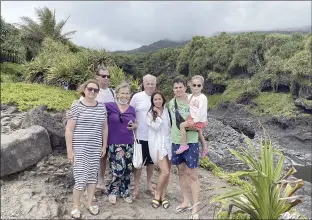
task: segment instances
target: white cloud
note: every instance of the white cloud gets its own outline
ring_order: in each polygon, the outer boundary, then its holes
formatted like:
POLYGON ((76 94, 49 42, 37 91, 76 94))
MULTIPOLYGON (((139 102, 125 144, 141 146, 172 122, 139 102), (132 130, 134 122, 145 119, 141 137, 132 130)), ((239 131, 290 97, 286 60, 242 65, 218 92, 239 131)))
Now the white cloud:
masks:
POLYGON ((154 2, 146 1, 77 1, 73 2, 67 1, 63 2, 43 1, 24 2, 20 1, 1 1, 1 14, 7 22, 15 23, 20 21, 20 16, 27 16, 35 19, 34 8, 46 6, 56 10, 57 19, 66 19, 70 14, 70 18, 65 27, 64 31, 78 30, 72 41, 82 46, 97 48, 101 47, 111 50, 131 49, 163 39, 180 40, 186 40, 196 35, 200 35, 209 36, 216 32, 225 31, 258 30, 297 27, 311 25, 311 2, 307 1, 302 2, 298 1, 287 2, 269 1, 243 1, 239 2, 231 1, 204 1, 200 2, 188 1, 158 1, 154 2))

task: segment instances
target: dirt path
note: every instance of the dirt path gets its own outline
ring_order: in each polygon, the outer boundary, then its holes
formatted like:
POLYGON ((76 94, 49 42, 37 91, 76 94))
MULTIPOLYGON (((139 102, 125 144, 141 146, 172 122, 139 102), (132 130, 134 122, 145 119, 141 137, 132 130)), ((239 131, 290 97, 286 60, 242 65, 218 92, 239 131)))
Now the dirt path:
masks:
MULTIPOLYGON (((69 219, 72 205, 72 179, 68 178, 70 171, 64 162, 65 158, 50 158, 35 167, 18 175, 12 176, 6 180, 1 185, 1 219, 49 218, 60 219, 69 219)), ((173 169, 170 178, 170 182, 167 197, 172 205, 167 209, 160 207, 157 209, 151 208, 151 204, 152 197, 144 192, 146 184, 146 174, 145 169, 142 173, 142 182, 140 190, 139 198, 131 204, 127 204, 120 198, 117 199, 117 204, 113 205, 109 203, 107 197, 98 192, 96 196, 97 202, 100 208, 100 213, 96 217, 89 214, 85 206, 82 209, 83 219, 189 219, 191 214, 190 210, 180 214, 174 214, 175 208, 181 203, 181 194, 176 169, 173 169)), ((201 185, 200 202, 200 207, 204 207, 199 213, 201 219, 213 219, 214 206, 207 205, 211 196, 226 191, 226 189, 222 189, 204 190, 209 187, 222 186, 227 186, 226 182, 214 176, 211 172, 201 169, 198 172, 201 185)), ((154 182, 156 182, 159 172, 155 171, 154 182)), ((85 196, 82 203, 86 204, 85 196)))

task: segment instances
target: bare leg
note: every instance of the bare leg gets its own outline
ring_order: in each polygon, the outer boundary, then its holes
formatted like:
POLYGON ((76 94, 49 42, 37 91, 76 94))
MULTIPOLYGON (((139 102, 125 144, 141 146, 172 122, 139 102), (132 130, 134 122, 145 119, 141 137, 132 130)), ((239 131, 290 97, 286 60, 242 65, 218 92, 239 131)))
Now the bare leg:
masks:
POLYGON ((199 132, 199 140, 201 144, 202 148, 202 150, 201 157, 205 157, 208 152, 208 149, 205 138, 204 138, 202 130, 197 131, 199 132))
POLYGON ((97 188, 103 189, 105 188, 105 184, 104 179, 106 168, 107 158, 107 154, 102 158, 100 160, 100 166, 98 178, 98 183, 97 188))
POLYGON ((188 124, 186 121, 184 123, 183 121, 180 125, 181 139, 181 145, 186 145, 186 128, 188 124))
POLYGON ((192 210, 192 214, 194 214, 198 211, 198 204, 197 204, 199 200, 200 184, 198 179, 197 170, 196 168, 192 169, 188 168, 188 171, 190 180, 190 184, 193 200, 193 205, 194 205, 192 210), (195 205, 196 203, 197 205, 195 205))
POLYGON ((132 196, 135 198, 136 198, 138 194, 140 181, 142 169, 139 169, 133 168, 134 182, 134 188, 132 196))
POLYGON ((168 165, 169 170, 169 174, 168 178, 167 178, 165 183, 164 186, 163 191, 161 196, 161 200, 164 200, 165 199, 165 195, 167 190, 167 188, 169 184, 170 177, 171 163, 168 158, 168 163, 169 167, 168 165))
POLYGON ((159 168, 160 166, 161 173, 159 177, 159 178, 156 189, 155 195, 155 199, 159 200, 163 200, 165 196, 165 191, 168 183, 170 172, 168 156, 167 156, 162 159, 157 161, 159 168))
POLYGON ((154 164, 149 164, 146 166, 147 178, 147 189, 153 191, 152 183, 152 179, 154 167, 154 164))
POLYGON ((183 207, 188 207, 189 203, 189 189, 187 179, 187 167, 185 163, 182 163, 176 167, 178 167, 179 178, 180 186, 182 193, 183 197, 183 201, 181 205, 180 204, 181 209, 183 207))
POLYGON ((73 207, 73 209, 77 209, 80 210, 80 200, 83 194, 83 190, 81 190, 73 189, 73 204, 74 202, 73 207))
POLYGON ((94 194, 95 194, 96 186, 96 184, 87 184, 87 193, 88 207, 92 206, 94 194))

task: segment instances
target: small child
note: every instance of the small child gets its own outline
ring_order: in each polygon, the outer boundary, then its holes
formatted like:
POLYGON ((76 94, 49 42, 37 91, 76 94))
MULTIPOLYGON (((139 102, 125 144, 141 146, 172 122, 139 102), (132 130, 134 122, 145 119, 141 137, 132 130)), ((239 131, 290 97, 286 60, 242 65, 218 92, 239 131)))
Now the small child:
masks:
POLYGON ((197 130, 199 133, 199 137, 202 147, 203 147, 201 157, 205 157, 208 152, 208 148, 206 145, 205 140, 203 136, 202 129, 207 126, 207 112, 208 108, 207 97, 201 93, 202 88, 203 90, 204 79, 201 75, 196 75, 191 78, 191 88, 192 94, 189 99, 190 107, 190 114, 185 122, 180 124, 181 138, 181 144, 179 148, 175 153, 180 154, 187 150, 190 147, 186 143, 186 130, 197 130))

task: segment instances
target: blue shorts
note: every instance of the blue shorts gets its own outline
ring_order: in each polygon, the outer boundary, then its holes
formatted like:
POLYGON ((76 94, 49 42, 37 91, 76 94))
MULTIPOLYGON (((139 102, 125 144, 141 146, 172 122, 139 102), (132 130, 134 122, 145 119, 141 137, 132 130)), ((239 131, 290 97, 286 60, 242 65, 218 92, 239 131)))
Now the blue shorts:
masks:
POLYGON ((174 165, 178 165, 184 162, 186 163, 187 167, 192 169, 194 168, 198 168, 199 164, 199 144, 197 143, 188 143, 189 149, 185 151, 181 154, 177 154, 175 153, 178 149, 180 146, 180 144, 172 144, 172 164, 174 165))

